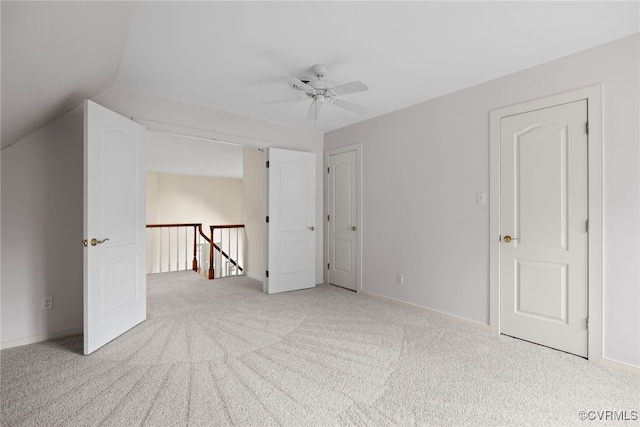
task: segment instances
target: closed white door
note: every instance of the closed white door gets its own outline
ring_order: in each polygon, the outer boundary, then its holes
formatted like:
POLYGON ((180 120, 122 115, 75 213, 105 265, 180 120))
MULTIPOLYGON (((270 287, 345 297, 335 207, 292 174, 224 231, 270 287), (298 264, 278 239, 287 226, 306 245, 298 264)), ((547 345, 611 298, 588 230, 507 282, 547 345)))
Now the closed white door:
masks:
POLYGON ((328 252, 329 256, 328 265, 328 283, 356 291, 357 271, 356 267, 357 247, 357 234, 358 230, 356 206, 356 150, 342 153, 329 155, 328 174, 328 239, 329 245, 328 252))
POLYGON ((145 198, 144 127, 86 99, 84 106, 84 239, 84 353, 89 354, 146 319, 145 236, 145 198))
POLYGON ((310 153, 271 148, 267 151, 268 166, 267 171, 268 198, 267 203, 268 220, 267 229, 267 276, 265 282, 265 292, 269 294, 315 287, 316 255, 316 153, 310 153))
POLYGON ((588 272, 588 245, 587 222, 588 218, 587 155, 587 102, 584 100, 507 117, 501 120, 500 213, 500 327, 502 333, 585 357, 587 356, 588 272))

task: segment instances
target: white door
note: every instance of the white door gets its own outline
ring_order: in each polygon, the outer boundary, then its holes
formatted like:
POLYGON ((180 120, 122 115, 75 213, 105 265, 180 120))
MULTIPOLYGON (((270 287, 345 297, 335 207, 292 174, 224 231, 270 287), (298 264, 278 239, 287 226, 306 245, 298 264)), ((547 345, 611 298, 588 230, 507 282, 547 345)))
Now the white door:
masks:
POLYGON ((265 281, 265 292, 269 294, 315 287, 316 245, 316 154, 272 148, 267 151, 268 166, 267 171, 268 198, 267 203, 268 222, 267 227, 267 277, 265 281))
POLYGON ((588 217, 587 156, 587 101, 583 100, 503 118, 501 122, 500 217, 501 240, 500 247, 500 325, 502 333, 582 356, 587 357, 587 331, 588 249, 587 221, 588 217))
POLYGON ((89 354, 146 319, 145 238, 145 200, 144 127, 86 99, 84 106, 84 234, 85 241, 84 259, 84 353, 89 354))
POLYGON ((357 234, 358 230, 356 202, 357 198, 356 181, 356 150, 330 155, 328 163, 328 240, 329 244, 328 253, 328 283, 356 291, 357 271, 356 267, 357 247, 357 234))

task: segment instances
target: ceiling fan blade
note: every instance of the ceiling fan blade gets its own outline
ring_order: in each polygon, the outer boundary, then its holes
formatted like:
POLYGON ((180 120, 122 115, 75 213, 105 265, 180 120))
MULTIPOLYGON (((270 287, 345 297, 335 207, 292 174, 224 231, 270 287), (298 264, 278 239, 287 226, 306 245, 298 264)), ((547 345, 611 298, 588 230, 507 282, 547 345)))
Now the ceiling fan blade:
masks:
POLYGON ((295 88, 300 90, 304 90, 306 92, 315 93, 316 91, 314 88, 308 85, 297 78, 293 77, 288 80, 289 85, 295 88))
POLYGON ((306 96, 297 96, 299 97, 295 97, 280 99, 279 100, 267 101, 263 102, 264 105, 270 105, 282 103, 299 101, 304 100, 309 98, 306 96))
POLYGON ((320 110, 323 103, 318 101, 314 100, 311 104, 307 112, 307 114, 306 119, 311 121, 313 120, 317 120, 319 116, 320 110))
POLYGON ((366 107, 346 101, 338 99, 336 99, 333 103, 337 106, 352 112, 356 114, 360 114, 361 115, 365 114, 369 111, 366 107))
POLYGON ((363 83, 359 81, 355 81, 337 86, 331 88, 331 91, 337 95, 341 95, 359 92, 368 91, 368 87, 363 83))

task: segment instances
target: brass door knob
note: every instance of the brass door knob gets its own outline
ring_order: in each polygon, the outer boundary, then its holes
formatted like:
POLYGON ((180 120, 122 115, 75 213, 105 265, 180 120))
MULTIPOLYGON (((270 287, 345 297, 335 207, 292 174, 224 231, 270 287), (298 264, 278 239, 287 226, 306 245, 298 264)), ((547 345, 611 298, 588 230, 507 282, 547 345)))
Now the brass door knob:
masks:
POLYGON ((505 236, 504 236, 503 240, 505 241, 503 242, 509 243, 513 240, 518 240, 518 238, 512 237, 508 235, 507 235, 505 236))
POLYGON ((352 231, 356 231, 357 227, 356 229, 356 226, 352 226, 351 229, 352 231))
POLYGON ((315 227, 313 226, 311 226, 307 228, 311 231, 314 231, 315 229, 315 227))
POLYGON ((90 243, 91 243, 92 246, 95 246, 99 244, 103 244, 105 242, 109 240, 109 238, 106 238, 101 240, 95 239, 97 238, 92 238, 90 243))

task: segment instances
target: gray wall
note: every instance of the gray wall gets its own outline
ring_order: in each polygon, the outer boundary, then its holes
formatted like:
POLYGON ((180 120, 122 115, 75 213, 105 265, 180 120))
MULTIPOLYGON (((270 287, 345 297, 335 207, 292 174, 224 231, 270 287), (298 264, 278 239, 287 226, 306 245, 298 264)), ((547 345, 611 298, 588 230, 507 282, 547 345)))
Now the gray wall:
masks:
POLYGON ((595 84, 603 83, 604 135, 604 246, 603 309, 604 358, 640 367, 640 146, 639 116, 640 34, 632 36, 398 111, 325 134, 325 150, 359 142, 363 142, 363 286, 365 290, 416 304, 486 324, 489 320, 489 218, 488 205, 476 205, 476 193, 489 191, 489 160, 488 114, 490 110, 595 84), (403 273, 405 285, 396 285, 396 273, 403 273))
POLYGON ((2 151, 2 223, 1 292, 2 342, 28 337, 44 339, 83 326, 82 260, 83 218, 83 112, 79 107, 2 151), (54 296, 53 310, 41 310, 41 301, 44 296, 54 296))

